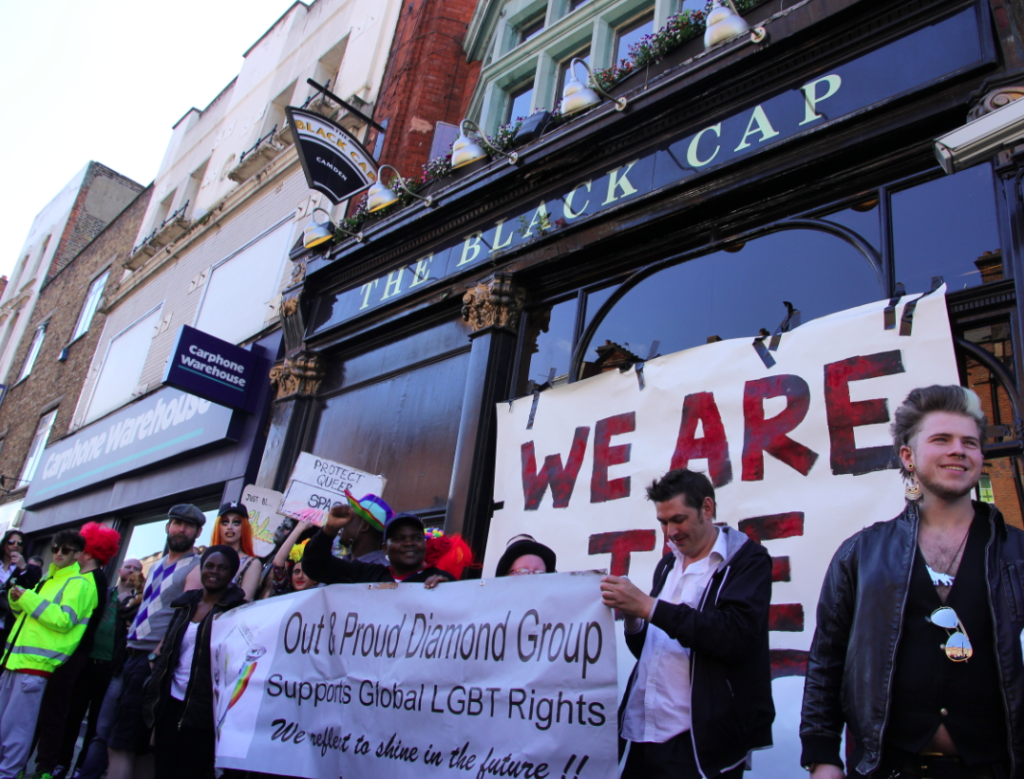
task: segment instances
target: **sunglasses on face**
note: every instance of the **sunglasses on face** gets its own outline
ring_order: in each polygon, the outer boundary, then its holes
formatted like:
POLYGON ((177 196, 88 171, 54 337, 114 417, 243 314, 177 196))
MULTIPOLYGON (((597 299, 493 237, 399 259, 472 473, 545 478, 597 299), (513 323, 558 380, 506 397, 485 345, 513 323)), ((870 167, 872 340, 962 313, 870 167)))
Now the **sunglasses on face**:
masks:
POLYGON ((929 616, 930 622, 948 631, 948 637, 946 642, 943 646, 946 655, 952 662, 965 662, 970 659, 973 654, 973 649, 965 630, 955 611, 949 607, 940 607, 929 616))
POLYGON ((11 539, 6 542, 8 546, 23 546, 23 542, 20 540, 15 539, 11 539))
POLYGON ((59 552, 66 556, 79 552, 83 550, 81 550, 64 545, 60 546, 56 545, 52 545, 50 548, 51 554, 56 554, 59 552))

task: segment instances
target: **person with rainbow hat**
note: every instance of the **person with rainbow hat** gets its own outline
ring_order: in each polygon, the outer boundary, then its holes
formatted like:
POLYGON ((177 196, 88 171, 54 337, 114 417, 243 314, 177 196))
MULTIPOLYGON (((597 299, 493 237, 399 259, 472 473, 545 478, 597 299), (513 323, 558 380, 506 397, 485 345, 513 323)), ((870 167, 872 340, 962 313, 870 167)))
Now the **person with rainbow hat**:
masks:
POLYGON ((381 498, 369 494, 358 502, 346 491, 349 505, 338 505, 331 509, 322 528, 307 544, 303 557, 303 569, 315 580, 323 583, 420 582, 431 588, 442 581, 451 581, 455 578, 447 572, 426 564, 425 559, 427 547, 422 520, 414 514, 395 514, 381 498), (369 562, 358 553, 373 544, 377 532, 383 534, 382 562, 369 562), (352 559, 334 558, 331 552, 334 540, 340 533, 342 541, 352 545, 352 559))
POLYGON ((373 494, 367 494, 357 501, 347 489, 345 494, 354 516, 352 520, 341 529, 340 542, 351 550, 347 559, 371 564, 388 565, 388 559, 383 549, 384 527, 396 514, 383 499, 373 494))

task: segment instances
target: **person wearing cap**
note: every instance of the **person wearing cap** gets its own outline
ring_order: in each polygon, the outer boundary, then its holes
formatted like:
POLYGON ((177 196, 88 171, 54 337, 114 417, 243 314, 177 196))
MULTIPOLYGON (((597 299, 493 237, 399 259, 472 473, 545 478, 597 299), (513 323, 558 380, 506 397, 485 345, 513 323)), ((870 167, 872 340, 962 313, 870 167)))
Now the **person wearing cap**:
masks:
MULTIPOLYGON (((232 582, 243 590, 247 601, 254 600, 261 579, 262 567, 255 555, 252 537, 252 530, 247 507, 241 501, 231 501, 223 504, 220 508, 217 520, 212 532, 210 542, 210 546, 221 545, 230 546, 238 554, 240 565, 232 582)), ((187 591, 201 588, 200 567, 197 566, 190 572, 185 585, 187 591)))
POLYGON ((304 571, 316 581, 323 583, 420 582, 431 588, 443 581, 454 581, 454 577, 443 570, 425 565, 426 543, 423 523, 417 515, 405 513, 394 515, 385 523, 383 548, 389 564, 369 563, 358 560, 346 560, 333 557, 331 551, 335 537, 357 516, 351 506, 339 505, 332 508, 323 527, 307 544, 302 560, 304 571))
MULTIPOLYGON (((109 584, 103 568, 119 551, 121 536, 115 529, 95 522, 88 522, 79 531, 85 542, 84 550, 79 557, 80 574, 93 583, 96 590, 97 605, 79 644, 69 659, 55 670, 48 684, 42 700, 36 734, 38 745, 36 760, 36 773, 43 776, 54 775, 58 766, 68 767, 71 755, 65 755, 62 762, 62 747, 65 740, 65 731, 73 727, 76 740, 83 716, 71 724, 69 714, 73 702, 87 697, 86 686, 78 687, 87 668, 97 631, 103 621, 106 610, 109 584)), ((75 745, 72 739, 71 752, 75 745)))
POLYGON ((510 539, 505 550, 497 565, 495 576, 497 577, 552 573, 556 573, 556 554, 552 549, 536 541, 531 535, 521 534, 510 539))
POLYGON ((383 548, 383 535, 385 526, 396 514, 383 499, 373 494, 366 494, 358 502, 347 489, 345 493, 354 515, 352 521, 345 525, 339 534, 341 543, 350 549, 350 553, 345 559, 384 565, 390 564, 383 548))
POLYGON ((211 650, 212 625, 214 617, 246 602, 245 594, 232 582, 240 567, 239 557, 232 546, 212 545, 203 553, 200 563, 201 589, 187 591, 173 601, 174 614, 145 689, 144 715, 147 727, 154 728, 155 779, 180 779, 184 777, 214 779, 215 741, 214 702, 211 650))
MULTIPOLYGON (((177 504, 170 509, 166 526, 167 552, 150 570, 142 601, 129 630, 124 664, 122 668, 120 689, 107 743, 109 761, 107 779, 130 779, 138 773, 144 775, 152 775, 152 761, 149 732, 144 726, 142 714, 143 688, 156 656, 155 652, 162 640, 173 615, 172 603, 184 592, 187 575, 199 562, 193 547, 207 519, 199 507, 189 504, 177 504)), ((110 695, 117 690, 112 686, 110 695)))

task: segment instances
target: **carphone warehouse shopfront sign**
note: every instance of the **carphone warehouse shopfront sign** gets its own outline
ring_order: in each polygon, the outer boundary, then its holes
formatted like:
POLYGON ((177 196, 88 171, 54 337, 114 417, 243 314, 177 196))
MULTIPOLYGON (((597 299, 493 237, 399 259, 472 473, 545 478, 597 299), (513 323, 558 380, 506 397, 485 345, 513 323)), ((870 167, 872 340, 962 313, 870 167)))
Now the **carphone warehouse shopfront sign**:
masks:
POLYGON ((252 411, 251 405, 259 393, 252 389, 261 358, 256 351, 259 347, 253 345, 253 351, 240 347, 183 324, 180 329, 166 366, 163 383, 221 405, 252 411))
POLYGON ((221 442, 237 440, 238 434, 233 425, 235 414, 231 409, 169 387, 151 394, 143 399, 59 441, 47 448, 26 495, 24 507, 31 508, 64 495, 94 486, 179 455, 221 442))

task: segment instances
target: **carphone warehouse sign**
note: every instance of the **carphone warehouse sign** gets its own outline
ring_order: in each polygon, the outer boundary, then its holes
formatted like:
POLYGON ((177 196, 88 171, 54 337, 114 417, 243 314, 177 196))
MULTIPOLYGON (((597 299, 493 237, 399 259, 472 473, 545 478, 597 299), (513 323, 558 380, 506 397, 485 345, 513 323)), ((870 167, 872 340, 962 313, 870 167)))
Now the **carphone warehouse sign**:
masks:
POLYGON ((220 405, 252 411, 251 404, 258 396, 258 391, 252 390, 260 362, 259 347, 253 346, 251 351, 222 340, 184 324, 180 329, 166 366, 163 383, 177 388, 220 405))

